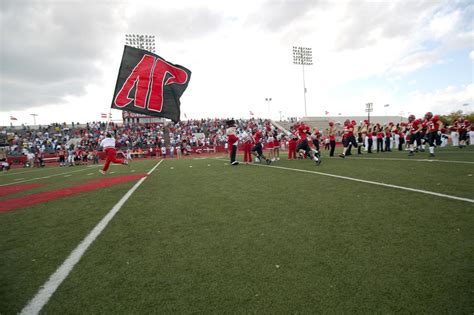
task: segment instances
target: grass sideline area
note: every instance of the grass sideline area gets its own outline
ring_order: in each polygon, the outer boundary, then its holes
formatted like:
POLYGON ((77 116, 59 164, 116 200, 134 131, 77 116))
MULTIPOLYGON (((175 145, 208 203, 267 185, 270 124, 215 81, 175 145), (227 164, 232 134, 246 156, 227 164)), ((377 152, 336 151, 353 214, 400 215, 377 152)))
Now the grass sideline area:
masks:
MULTIPOLYGON (((85 254, 43 309, 45 313, 241 313, 471 313, 474 309, 474 232, 474 147, 437 149, 436 158, 429 159, 426 152, 409 158, 406 151, 337 158, 329 158, 323 150, 323 163, 318 167, 308 160, 287 161, 285 157, 271 166, 248 165, 230 166, 227 156, 165 160, 136 190, 85 254), (471 202, 426 194, 422 191, 464 198, 471 202), (329 174, 367 181, 361 182, 323 174, 329 174), (409 191, 397 187, 414 188, 421 192, 409 191), (381 186, 374 183, 390 184, 394 187, 381 186)), ((73 250, 137 181, 130 181, 0 214, 0 283, 0 314, 19 313, 73 250)), ((10 185, 41 183, 38 187, 0 197, 0 201, 78 185, 98 179, 146 173, 156 165, 158 160, 132 161, 130 166, 112 165, 110 174, 100 175, 97 167, 80 166, 67 168, 17 169, 0 173, 0 190, 10 185)))

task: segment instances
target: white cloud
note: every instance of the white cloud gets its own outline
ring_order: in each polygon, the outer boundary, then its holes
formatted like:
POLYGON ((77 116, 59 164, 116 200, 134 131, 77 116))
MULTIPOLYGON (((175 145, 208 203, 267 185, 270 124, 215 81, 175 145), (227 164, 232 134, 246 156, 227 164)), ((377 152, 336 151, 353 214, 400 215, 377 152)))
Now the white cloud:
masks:
POLYGON ((469 54, 469 58, 474 61, 474 50, 472 50, 469 54))
POLYGON ((470 84, 466 86, 451 86, 431 92, 425 92, 415 91, 410 94, 410 99, 406 104, 406 108, 410 108, 413 113, 417 113, 419 115, 427 111, 431 111, 440 114, 447 114, 453 111, 461 110, 465 111, 468 110, 472 110, 473 100, 474 102, 474 84, 470 84), (471 104, 471 109, 466 109, 462 104, 471 104))

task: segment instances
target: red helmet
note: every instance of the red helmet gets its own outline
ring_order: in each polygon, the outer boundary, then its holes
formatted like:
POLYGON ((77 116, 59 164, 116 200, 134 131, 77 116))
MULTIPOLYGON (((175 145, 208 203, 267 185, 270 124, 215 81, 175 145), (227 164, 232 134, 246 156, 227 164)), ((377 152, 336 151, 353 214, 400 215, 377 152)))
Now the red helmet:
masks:
POLYGON ((367 118, 365 121, 364 119, 364 124, 369 124, 369 120, 367 118))
POLYGON ((350 120, 348 119, 346 119, 344 123, 345 127, 346 126, 350 124, 350 120))
POLYGON ((356 125, 358 123, 354 120, 353 120, 350 122, 354 125, 356 125))
POLYGON ((410 114, 408 118, 409 122, 413 122, 416 118, 415 115, 411 114, 411 116, 410 114))
POLYGON ((427 112, 425 115, 425 119, 429 120, 429 118, 430 120, 433 116, 432 112, 427 112))
POLYGON ((329 122, 329 126, 332 127, 334 126, 334 122, 329 122))

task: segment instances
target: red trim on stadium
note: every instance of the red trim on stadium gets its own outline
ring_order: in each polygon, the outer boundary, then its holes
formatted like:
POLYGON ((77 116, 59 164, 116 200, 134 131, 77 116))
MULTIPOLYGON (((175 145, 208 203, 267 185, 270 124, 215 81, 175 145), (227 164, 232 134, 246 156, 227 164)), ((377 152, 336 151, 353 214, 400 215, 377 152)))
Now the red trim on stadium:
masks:
POLYGON ((147 176, 147 174, 135 174, 133 175, 121 176, 117 177, 103 178, 82 185, 50 191, 14 198, 7 199, 0 202, 0 212, 6 212, 54 200, 86 192, 119 184, 140 179, 147 176))

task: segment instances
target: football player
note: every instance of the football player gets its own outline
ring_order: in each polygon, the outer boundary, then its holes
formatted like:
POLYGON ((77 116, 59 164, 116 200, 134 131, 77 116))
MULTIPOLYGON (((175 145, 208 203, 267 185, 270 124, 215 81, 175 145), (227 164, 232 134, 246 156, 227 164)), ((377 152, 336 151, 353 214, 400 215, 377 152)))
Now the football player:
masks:
POLYGON ((430 158, 435 156, 434 151, 435 145, 440 145, 441 143, 441 129, 443 128, 443 124, 440 119, 438 115, 433 115, 430 111, 425 114, 426 125, 427 129, 426 128, 426 133, 428 141, 429 147, 429 154, 430 158))
POLYGON ((343 147, 344 147, 343 151, 339 156, 343 158, 347 157, 346 156, 346 153, 350 144, 356 148, 358 147, 354 134, 354 130, 355 126, 347 119, 344 123, 343 136, 342 143, 343 141, 343 147))
POLYGON ((309 146, 307 137, 311 134, 310 131, 310 127, 302 122, 298 126, 297 130, 299 141, 297 145, 296 150, 302 159, 305 155, 309 155, 313 161, 315 161, 316 165, 320 165, 321 163, 319 152, 315 153, 309 146))

